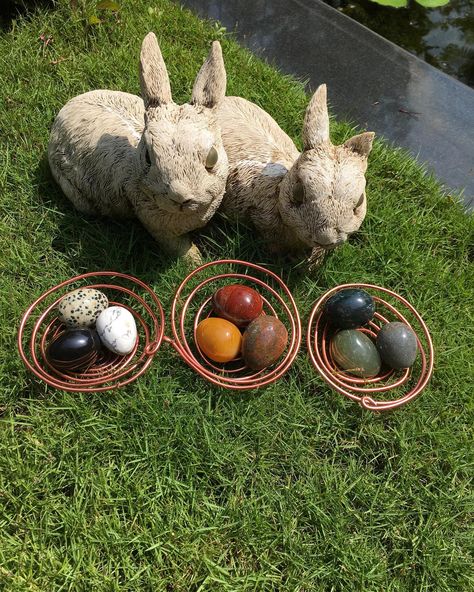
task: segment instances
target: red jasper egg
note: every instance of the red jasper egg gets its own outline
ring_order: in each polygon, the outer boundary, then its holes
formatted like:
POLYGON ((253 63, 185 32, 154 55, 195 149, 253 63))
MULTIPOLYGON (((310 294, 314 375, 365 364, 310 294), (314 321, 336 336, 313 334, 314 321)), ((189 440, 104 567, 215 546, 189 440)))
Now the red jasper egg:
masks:
POLYGON ((241 346, 242 336, 238 328, 230 322, 221 318, 210 317, 201 321, 198 325, 196 331, 196 338, 198 346, 206 356, 214 361, 223 363, 228 362, 236 358, 240 352, 241 346))
POLYGON ((286 328, 282 322, 274 316, 265 315, 259 317, 252 321, 246 329, 243 335, 242 346, 242 354, 246 365, 254 370, 261 370, 276 362, 285 350, 288 340, 288 333, 286 328))
POLYGON ((253 320, 261 315, 263 307, 263 300, 259 293, 252 288, 239 284, 232 284, 223 287, 216 291, 212 300, 215 312, 218 316, 227 320, 235 324, 240 327, 245 327, 253 320))

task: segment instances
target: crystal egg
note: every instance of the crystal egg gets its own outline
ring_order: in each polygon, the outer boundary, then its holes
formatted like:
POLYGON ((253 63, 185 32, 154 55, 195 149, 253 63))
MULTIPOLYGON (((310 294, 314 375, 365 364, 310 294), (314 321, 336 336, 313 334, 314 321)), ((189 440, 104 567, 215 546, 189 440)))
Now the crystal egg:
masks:
POLYGON ((246 365, 254 370, 261 370, 276 362, 285 350, 288 340, 288 333, 284 324, 277 317, 264 315, 258 317, 250 323, 244 332, 242 344, 242 354, 246 365))
POLYGON ((373 318, 375 311, 375 304, 373 298, 365 290, 354 288, 347 288, 337 292, 327 300, 324 310, 329 320, 333 326, 343 329, 349 329, 363 326, 369 322, 373 318))
POLYGON ((385 324, 378 333, 376 341, 376 346, 383 361, 390 367, 394 369, 399 369, 411 367, 415 361, 418 349, 417 340, 415 333, 409 326, 401 322, 396 321, 385 324))
POLYGON ((223 287, 216 291, 213 296, 212 301, 215 313, 220 317, 225 319, 235 324, 239 327, 245 327, 254 319, 262 314, 263 304, 263 299, 257 291, 247 286, 239 284, 232 284, 223 287))
POLYGON ((222 318, 211 317, 201 321, 196 328, 196 337, 197 343, 201 351, 209 358, 214 361, 223 363, 228 362, 234 359, 239 355, 241 348, 242 336, 236 325, 222 318))
POLYGON ((92 364, 101 348, 101 343, 96 330, 84 329, 73 329, 65 331, 55 338, 49 345, 46 352, 47 359, 52 366, 59 370, 66 370, 75 371, 83 369, 92 364))
POLYGON ((381 359, 376 347, 372 341, 367 335, 360 331, 352 329, 344 329, 335 334, 330 343, 330 353, 333 360, 338 366, 347 372, 356 376, 367 378, 376 376, 379 372, 381 367, 381 359))

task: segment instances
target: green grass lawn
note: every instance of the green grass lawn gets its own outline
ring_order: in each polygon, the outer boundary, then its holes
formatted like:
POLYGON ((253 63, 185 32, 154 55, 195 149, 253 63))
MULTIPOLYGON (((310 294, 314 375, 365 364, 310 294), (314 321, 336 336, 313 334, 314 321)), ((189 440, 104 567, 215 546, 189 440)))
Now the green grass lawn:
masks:
MULTIPOLYGON (((35 14, 1 33, 0 240, 0 305, 2 326, 0 356, 0 589, 11 591, 268 591, 466 591, 474 589, 471 529, 473 458, 473 320, 472 221, 413 160, 378 140, 371 156, 368 175, 368 214, 361 231, 309 276, 300 268, 276 262, 247 228, 238 228, 218 219, 198 239, 207 260, 234 256, 265 264, 288 279, 305 321, 312 304, 324 290, 343 282, 372 282, 398 291, 415 305, 431 329, 436 350, 435 373, 428 389, 415 402, 391 414, 373 415, 328 389, 316 375, 303 348, 294 366, 282 380, 262 391, 234 394, 214 388, 198 377, 165 345, 148 373, 124 390, 99 395, 58 392, 36 381, 23 367, 14 345, 19 318, 27 305, 47 288, 75 274, 108 268, 135 275, 152 285, 169 313, 173 293, 186 272, 184 264, 166 259, 139 224, 85 218, 74 211, 51 179, 45 157, 49 128, 56 113, 71 96, 99 87, 139 92, 137 62, 141 40, 150 29, 158 34, 177 102, 188 100, 195 75, 213 38, 222 40, 228 76, 228 94, 239 94, 263 106, 298 143, 307 98, 303 85, 275 71, 238 46, 219 26, 201 21, 169 1, 123 0, 119 20, 109 15, 101 26, 86 26, 88 16, 101 15, 92 2, 80 3, 75 12, 62 0, 55 11, 35 14), (43 34, 54 37, 47 46, 38 38, 43 34)), ((333 140, 340 142, 352 132, 347 124, 332 122, 333 140)))

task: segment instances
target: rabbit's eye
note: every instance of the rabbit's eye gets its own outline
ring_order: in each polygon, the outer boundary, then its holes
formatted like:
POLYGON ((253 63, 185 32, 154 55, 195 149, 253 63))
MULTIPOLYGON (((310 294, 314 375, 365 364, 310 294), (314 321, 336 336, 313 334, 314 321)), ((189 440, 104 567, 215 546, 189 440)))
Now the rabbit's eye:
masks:
POLYGON ((152 166, 151 165, 151 160, 150 155, 148 149, 149 148, 145 148, 145 160, 148 167, 152 166))
POLYGON ((305 193, 303 185, 299 180, 295 185, 293 189, 293 191, 292 198, 294 203, 299 204, 303 203, 303 202, 305 198, 305 193))
POLYGON ((208 154, 206 158, 205 167, 209 170, 213 168, 216 164, 218 160, 218 153, 215 147, 211 147, 208 154))
POLYGON ((364 194, 362 194, 359 199, 354 209, 354 211, 361 207, 364 201, 364 194))

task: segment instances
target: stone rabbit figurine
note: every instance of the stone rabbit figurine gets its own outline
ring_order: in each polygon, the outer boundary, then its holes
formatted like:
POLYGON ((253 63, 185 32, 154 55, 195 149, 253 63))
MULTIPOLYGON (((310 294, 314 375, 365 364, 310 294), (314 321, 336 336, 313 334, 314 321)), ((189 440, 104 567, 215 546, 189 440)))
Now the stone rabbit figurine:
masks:
POLYGON ((371 131, 354 136, 338 147, 330 142, 326 90, 326 85, 321 85, 314 94, 306 110, 303 127, 303 153, 299 152, 291 139, 266 112, 251 102, 239 97, 226 97, 218 109, 224 145, 229 161, 229 176, 221 210, 230 216, 250 220, 274 250, 282 252, 312 250, 310 261, 316 262, 323 257, 325 251, 343 243, 351 233, 358 230, 366 214, 365 173, 374 135, 371 131))
POLYGON ((220 43, 215 40, 194 84, 190 104, 178 105, 173 102, 167 70, 155 35, 149 32, 142 44, 140 59, 140 77, 142 98, 123 92, 104 90, 91 91, 71 99, 61 110, 53 123, 48 146, 48 158, 53 176, 76 208, 83 212, 116 218, 137 217, 162 247, 173 254, 186 257, 193 263, 200 262, 200 253, 189 237, 189 232, 206 224, 219 206, 223 196, 228 172, 228 161, 223 145, 216 110, 225 95, 226 76, 220 43))

